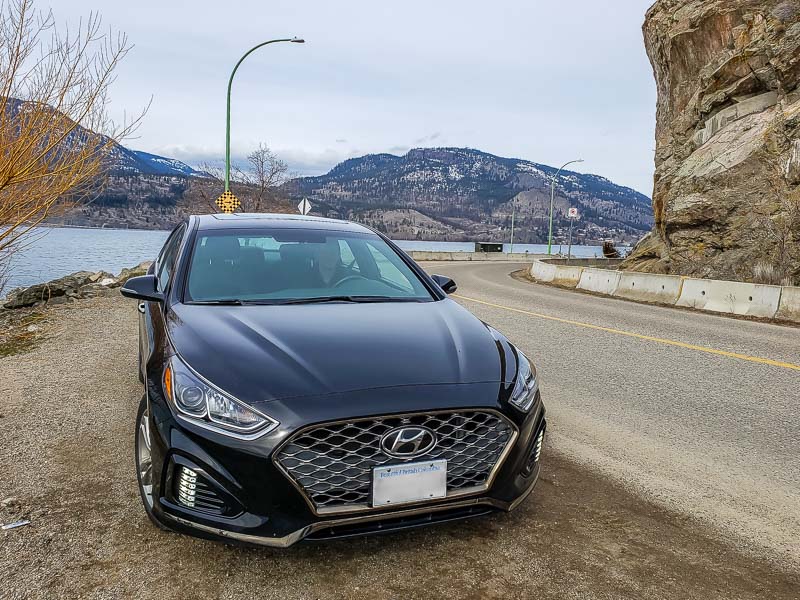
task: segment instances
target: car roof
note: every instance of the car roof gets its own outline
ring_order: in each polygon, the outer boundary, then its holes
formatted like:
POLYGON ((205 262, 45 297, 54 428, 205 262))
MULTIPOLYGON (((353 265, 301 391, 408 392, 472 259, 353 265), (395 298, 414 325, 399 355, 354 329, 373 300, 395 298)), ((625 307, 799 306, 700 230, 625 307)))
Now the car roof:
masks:
POLYGON ((374 233, 371 229, 359 224, 344 220, 332 219, 320 217, 274 213, 239 213, 229 214, 220 213, 216 214, 196 215, 199 230, 252 229, 266 228, 273 229, 309 229, 343 231, 363 233, 374 233))

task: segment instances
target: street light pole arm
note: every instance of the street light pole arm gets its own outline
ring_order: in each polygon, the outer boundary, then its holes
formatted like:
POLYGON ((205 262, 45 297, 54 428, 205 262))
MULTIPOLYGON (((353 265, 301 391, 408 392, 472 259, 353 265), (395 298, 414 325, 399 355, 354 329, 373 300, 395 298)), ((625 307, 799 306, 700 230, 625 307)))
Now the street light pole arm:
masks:
POLYGON ((230 173, 230 118, 231 94, 233 79, 241 63, 252 53, 256 50, 264 46, 275 43, 284 42, 304 43, 304 40, 297 38, 282 38, 263 42, 253 47, 244 54, 235 65, 231 73, 228 84, 227 89, 226 118, 226 146, 225 169, 225 192, 229 191, 230 173))
POLYGON ((568 162, 561 166, 557 171, 553 179, 553 183, 555 181, 562 170, 570 164, 583 162, 583 160, 581 159, 577 159, 568 162))

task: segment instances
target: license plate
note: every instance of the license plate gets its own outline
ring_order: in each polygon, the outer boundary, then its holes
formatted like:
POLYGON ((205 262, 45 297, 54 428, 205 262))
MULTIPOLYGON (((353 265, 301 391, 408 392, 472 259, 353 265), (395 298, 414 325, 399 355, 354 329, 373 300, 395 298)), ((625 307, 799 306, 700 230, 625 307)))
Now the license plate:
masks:
POLYGON ((401 504, 446 497, 447 461, 443 459, 423 462, 377 467, 373 468, 372 507, 401 504))

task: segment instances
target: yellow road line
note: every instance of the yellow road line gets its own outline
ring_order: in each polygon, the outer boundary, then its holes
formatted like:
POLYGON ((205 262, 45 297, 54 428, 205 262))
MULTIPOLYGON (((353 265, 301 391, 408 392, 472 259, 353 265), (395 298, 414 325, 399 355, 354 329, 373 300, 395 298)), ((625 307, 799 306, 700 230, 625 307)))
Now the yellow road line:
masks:
POLYGON ((452 296, 464 300, 530 316, 576 326, 634 338, 648 341, 716 355, 793 370, 800 371, 800 365, 732 352, 690 344, 683 342, 655 337, 641 334, 557 317, 497 304, 460 295, 456 294, 452 296))

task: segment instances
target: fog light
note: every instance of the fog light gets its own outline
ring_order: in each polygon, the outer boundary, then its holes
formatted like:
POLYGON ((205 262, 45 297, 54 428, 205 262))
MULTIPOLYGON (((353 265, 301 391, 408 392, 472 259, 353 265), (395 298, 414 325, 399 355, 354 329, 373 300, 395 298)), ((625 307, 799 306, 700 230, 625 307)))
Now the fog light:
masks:
POLYGON ((543 425, 536 437, 524 469, 521 473, 527 477, 533 472, 540 458, 542 449, 545 429, 543 425))
POLYGON ((184 466, 181 466, 178 484, 178 499, 182 505, 194 508, 195 506, 197 482, 197 473, 194 471, 184 466))
POLYGON ((544 429, 542 429, 538 434, 534 448, 533 457, 533 464, 539 461, 543 443, 544 429))

